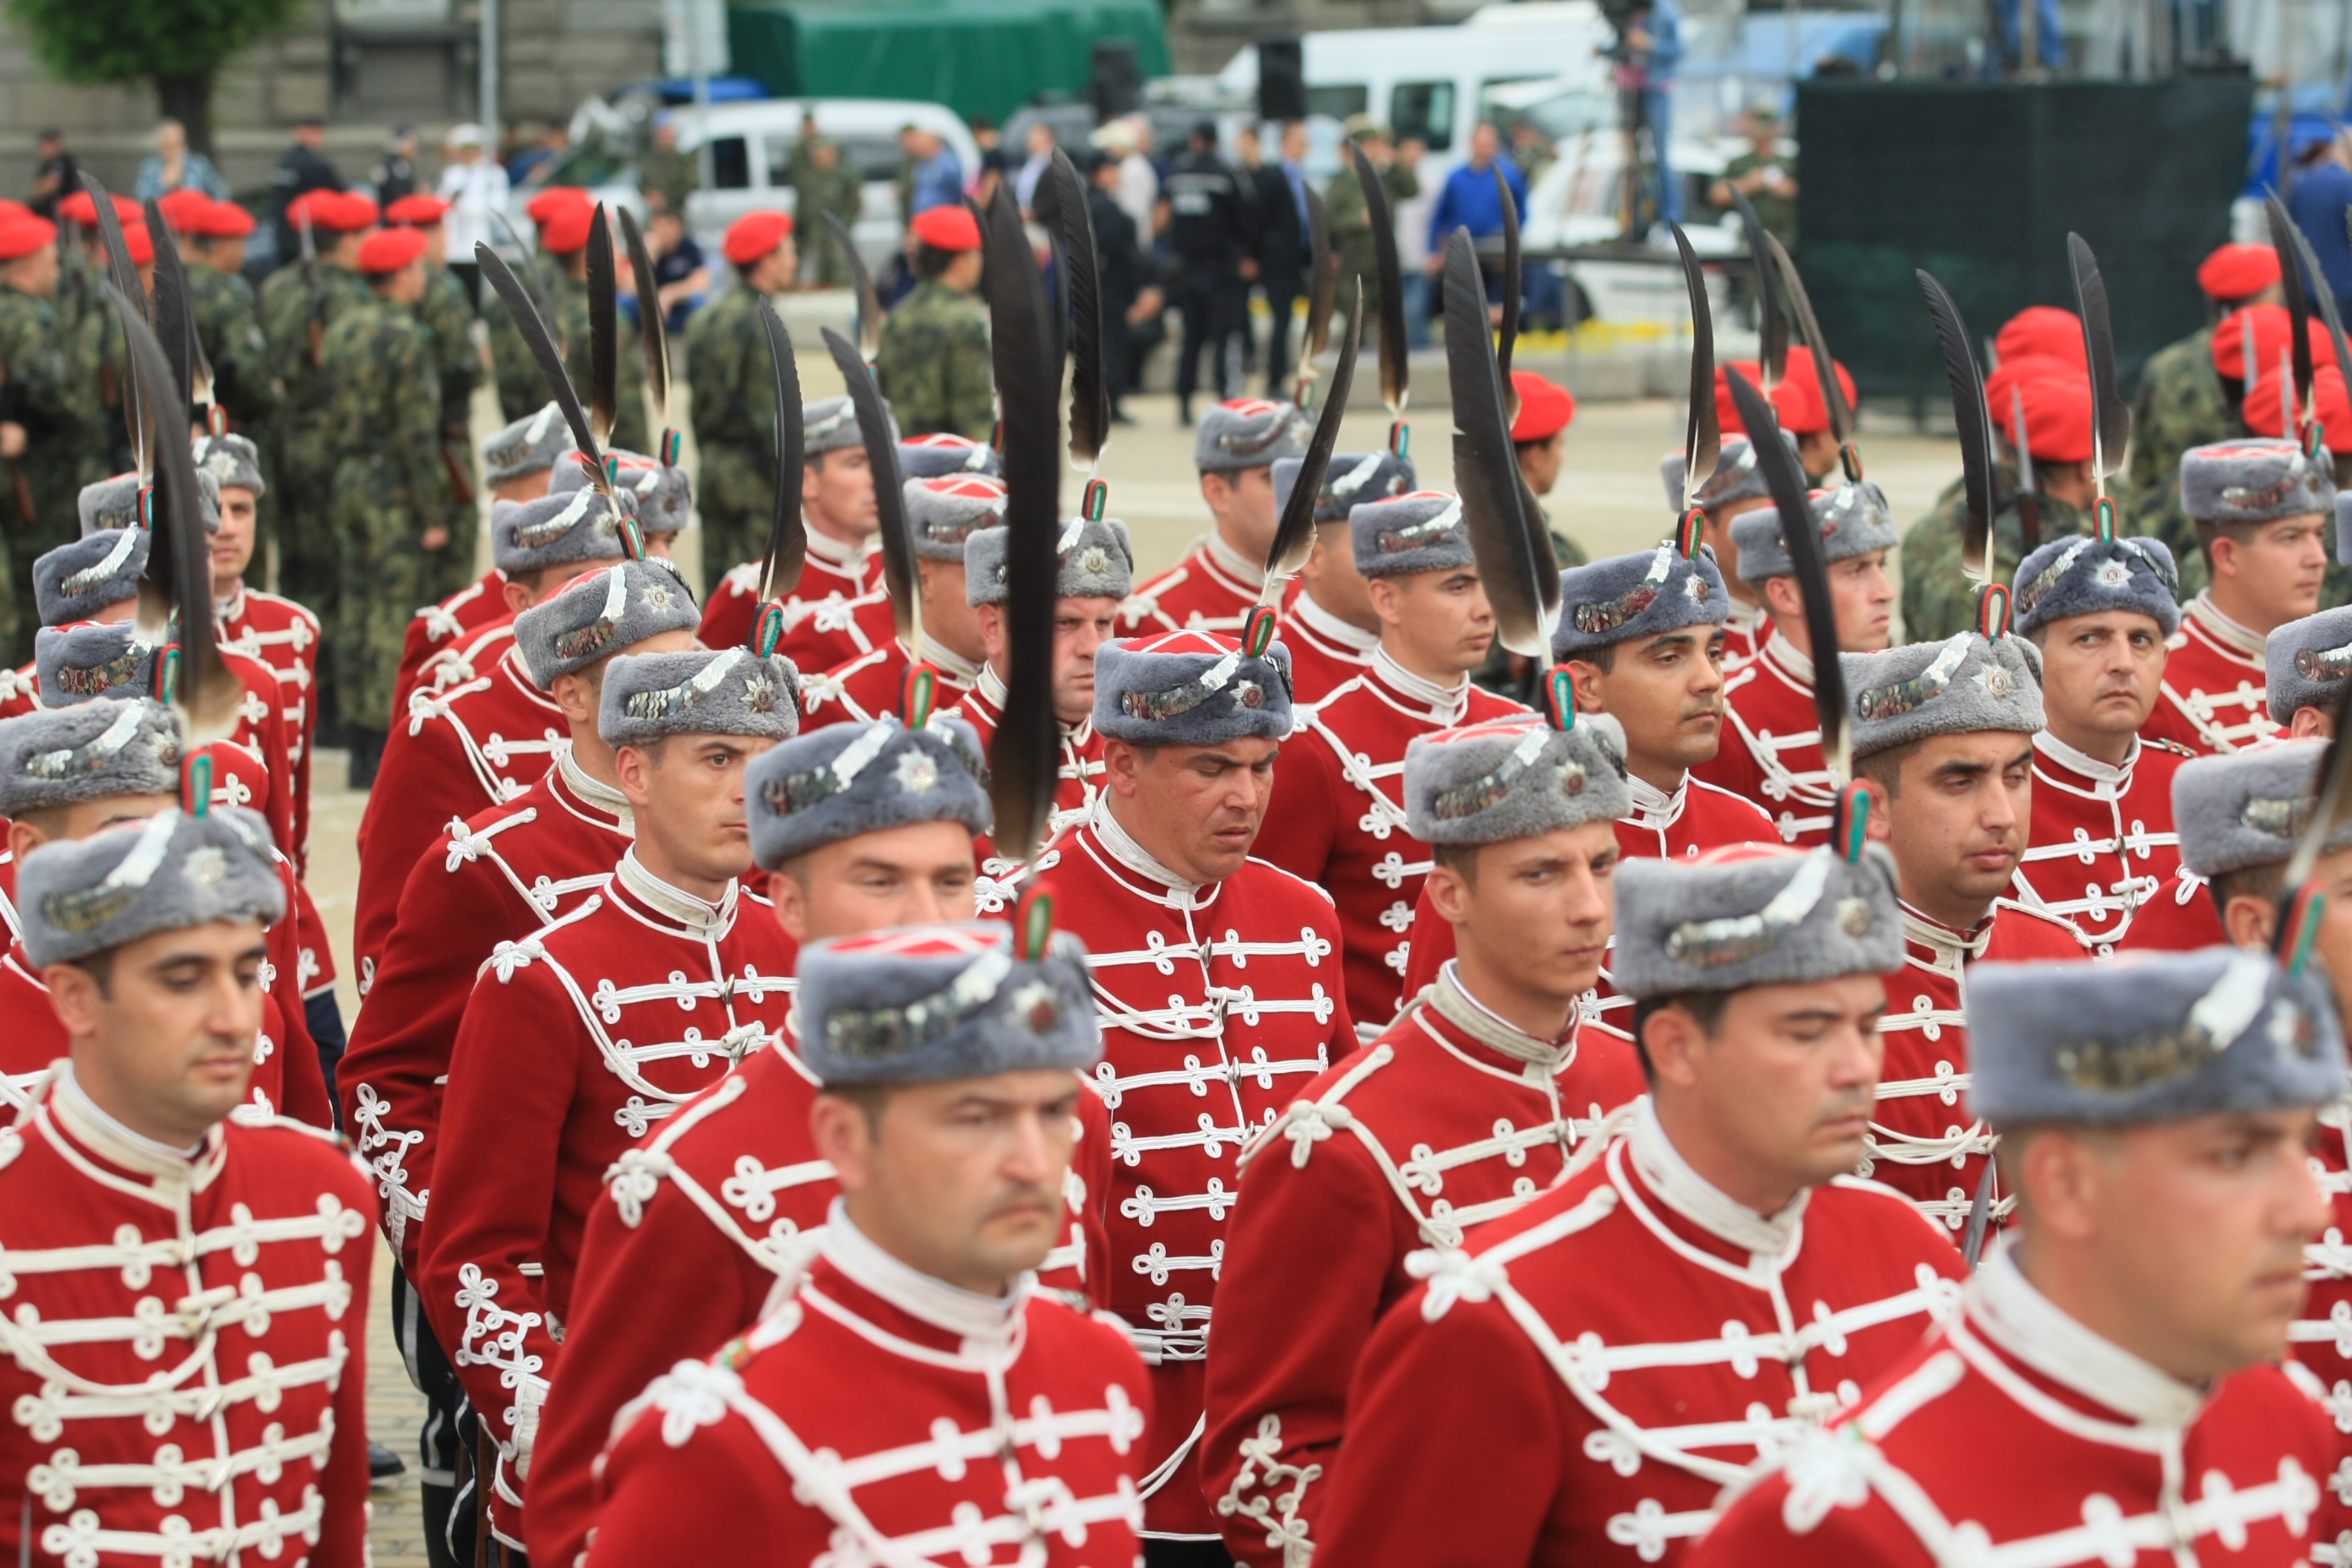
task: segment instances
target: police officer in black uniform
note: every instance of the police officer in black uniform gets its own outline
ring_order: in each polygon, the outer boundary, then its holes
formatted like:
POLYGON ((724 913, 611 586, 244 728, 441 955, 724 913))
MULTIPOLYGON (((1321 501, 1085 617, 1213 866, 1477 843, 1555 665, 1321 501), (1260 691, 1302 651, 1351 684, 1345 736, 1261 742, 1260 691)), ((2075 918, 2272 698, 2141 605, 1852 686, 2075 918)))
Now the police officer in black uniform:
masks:
POLYGON ((1161 189, 1170 209, 1167 233, 1177 265, 1173 301, 1183 316, 1183 334, 1176 377, 1181 425, 1192 425, 1191 400, 1198 384, 1198 357, 1204 344, 1214 353, 1213 381, 1219 401, 1230 396, 1240 377, 1235 360, 1244 318, 1246 289, 1240 269, 1249 239, 1248 209, 1234 173, 1218 155, 1216 127, 1203 121, 1192 129, 1186 152, 1174 161, 1161 189))

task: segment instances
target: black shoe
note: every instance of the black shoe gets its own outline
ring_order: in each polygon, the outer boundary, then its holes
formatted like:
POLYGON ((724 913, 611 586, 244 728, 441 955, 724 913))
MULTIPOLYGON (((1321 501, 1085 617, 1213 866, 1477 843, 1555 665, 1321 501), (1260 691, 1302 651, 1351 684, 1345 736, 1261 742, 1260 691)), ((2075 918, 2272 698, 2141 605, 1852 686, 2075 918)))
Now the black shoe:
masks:
POLYGON ((405 1473, 405 1464, 396 1453, 386 1446, 371 1439, 367 1445, 370 1475, 372 1481, 382 1481, 405 1473))
POLYGON ((1190 411, 1189 401, 1180 400, 1177 410, 1178 416, 1177 424, 1180 428, 1189 428, 1194 424, 1190 411))

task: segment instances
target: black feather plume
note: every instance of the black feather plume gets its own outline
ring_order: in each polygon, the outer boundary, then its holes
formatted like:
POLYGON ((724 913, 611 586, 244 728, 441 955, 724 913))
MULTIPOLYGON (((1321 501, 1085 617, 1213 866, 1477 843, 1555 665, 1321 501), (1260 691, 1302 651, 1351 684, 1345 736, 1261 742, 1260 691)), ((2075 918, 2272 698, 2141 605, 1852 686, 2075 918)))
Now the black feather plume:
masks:
POLYGON ((877 386, 873 373, 853 343, 828 327, 822 337, 844 379, 873 476, 884 570, 898 638, 917 663, 924 660, 919 578, 910 526, 905 509, 904 483, 888 410, 877 386))
POLYGON ((1063 242, 1063 268, 1071 322, 1070 358, 1069 444, 1073 465, 1094 468, 1110 436, 1110 398, 1106 372, 1103 316, 1097 251, 1083 182, 1066 153, 1056 146, 1047 177, 1059 188, 1058 216, 1063 242))
MULTIPOLYGON (((2338 366, 2352 366, 2352 343, 2348 343, 2339 310, 2331 289, 2316 286, 2312 291, 2313 300, 2326 328, 2338 366)), ((2315 280, 2324 277, 2307 237, 2297 226, 2289 221, 2288 233, 2308 278, 2315 280)), ((2336 437, 2337 444, 2352 445, 2352 432, 2336 432, 2336 437)), ((2352 229, 2352 214, 2347 214, 2347 229, 2352 229)))
MULTIPOLYGON (((1811 357, 1832 431, 1843 452, 1851 454, 1853 447, 1853 416, 1835 369, 1835 363, 1797 269, 1779 239, 1766 231, 1764 236, 1800 330, 1811 357)), ((1850 477, 1858 478, 1857 466, 1849 459, 1850 477)))
POLYGON ((2292 237, 2293 221, 2274 193, 2265 205, 2270 236, 2281 270, 2282 289, 2291 324, 2291 348, 2295 402, 2306 419, 2313 416, 2314 363, 2309 332, 2310 303, 2300 263, 2292 237))
POLYGON ((1365 197, 1381 290, 1380 369, 1382 400, 1392 419, 1402 418, 1409 393, 1409 367, 1403 294, 1393 220, 1380 173, 1360 143, 1349 142, 1354 170, 1365 197))
POLYGON ((870 363, 877 357, 884 314, 873 279, 848 229, 836 214, 825 213, 825 221, 849 268, 856 306, 856 343, 861 356, 870 363))
MULTIPOLYGON (((551 331, 535 308, 528 291, 510 268, 486 242, 478 242, 475 254, 483 274, 507 306, 517 330, 532 354, 551 397, 564 416, 593 487, 618 510, 604 467, 602 443, 593 428, 572 383, 551 331)), ((797 496, 797 486, 780 477, 780 490, 789 489, 797 496)))
POLYGON ((1497 346, 1496 352, 1506 419, 1516 422, 1520 399, 1510 379, 1514 349, 1521 322, 1522 265, 1519 217, 1516 201, 1499 163, 1492 170, 1502 213, 1503 266, 1503 294, 1497 346))
POLYGON ((617 281, 612 238, 602 203, 595 209, 586 247, 585 267, 590 318, 590 413, 593 428, 600 443, 608 442, 617 419, 617 281))
MULTIPOLYGON (((110 282, 132 308, 142 323, 152 326, 152 307, 146 289, 128 250, 127 242, 110 195, 96 177, 83 171, 81 183, 93 200, 98 226, 108 254, 110 282)), ((142 405, 134 380, 122 387, 123 412, 135 467, 142 478, 152 476, 160 428, 153 410, 142 405)))
POLYGON ((1777 271, 1768 234, 1746 194, 1734 187, 1732 194, 1740 218, 1753 268, 1758 307, 1760 372, 1767 395, 1785 377, 1790 330, 1786 312, 1782 310, 1776 280, 1777 271))
POLYGON ((648 385, 659 424, 667 425, 669 410, 669 369, 664 317, 653 260, 633 213, 625 206, 620 209, 620 224, 632 267, 648 385))
POLYGON ((502 211, 494 205, 486 209, 505 242, 526 258, 519 277, 536 312, 551 330, 557 319, 553 306, 541 290, 541 279, 536 263, 530 260, 531 247, 522 240, 502 211))
POLYGON ((770 354, 775 405, 774 442, 777 479, 772 516, 760 578, 759 597, 763 601, 790 595, 798 585, 805 563, 808 541, 802 514, 800 477, 805 461, 802 396, 794 355, 783 326, 764 296, 756 305, 770 354))
POLYGON ((2121 466, 2129 437, 2130 414, 2121 398, 2114 340, 2105 287, 2094 253, 2078 234, 2068 234, 2070 266, 2084 333, 2094 403, 2094 468, 2104 496, 2104 479, 2121 466))
POLYGON ((1961 449, 1966 511, 1961 564, 1969 579, 1981 583, 1992 580, 1993 521, 1998 508, 1991 417, 1982 374, 1964 320, 1955 300, 1934 275, 1921 268, 1915 274, 1935 326, 1947 373, 1957 434, 1961 449))
POLYGON ((1479 574, 1496 618, 1498 640, 1510 651, 1534 658, 1541 668, 1551 664, 1551 630, 1522 499, 1522 481, 1503 408, 1481 267, 1467 228, 1457 228, 1445 244, 1443 284, 1449 384, 1453 401, 1454 482, 1479 574))
POLYGON ((1787 444, 1768 437, 1777 427, 1769 400, 1735 368, 1726 379, 1745 428, 1767 435, 1753 441, 1758 461, 1780 521, 1782 537, 1793 566, 1807 624, 1810 654, 1814 662, 1814 699, 1823 752, 1832 775, 1842 784, 1852 778, 1850 717, 1841 663, 1838 634, 1822 545, 1810 516, 1805 479, 1787 444))
POLYGON ((180 396, 193 406, 196 384, 195 361, 198 353, 191 296, 174 234, 169 228, 157 201, 151 197, 143 205, 153 251, 155 287, 152 298, 152 327, 172 372, 172 384, 180 396))
POLYGON ((1713 475, 1720 455, 1721 434, 1718 411, 1714 395, 1714 353, 1711 310, 1704 272, 1680 225, 1670 225, 1678 250, 1691 310, 1693 341, 1685 452, 1686 458, 1682 507, 1693 507, 1700 489, 1713 475))
POLYGON ((1311 185, 1305 186, 1309 232, 1308 310, 1301 355, 1302 366, 1307 365, 1327 351, 1338 290, 1338 259, 1332 247, 1327 203, 1311 185))
POLYGON ((1334 368, 1328 391, 1288 499, 1278 520, 1266 563, 1266 578, 1259 603, 1278 607, 1285 584, 1303 567, 1316 544, 1315 513, 1343 416, 1360 342, 1362 287, 1359 279, 1338 363, 1334 368))

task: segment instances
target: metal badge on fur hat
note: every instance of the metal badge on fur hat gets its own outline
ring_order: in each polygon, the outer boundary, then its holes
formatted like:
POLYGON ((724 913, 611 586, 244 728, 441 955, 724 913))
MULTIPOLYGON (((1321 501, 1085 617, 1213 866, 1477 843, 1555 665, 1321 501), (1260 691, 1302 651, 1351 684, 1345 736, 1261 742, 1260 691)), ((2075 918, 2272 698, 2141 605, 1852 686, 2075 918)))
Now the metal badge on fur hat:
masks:
POLYGON ((82 841, 54 841, 30 852, 19 868, 16 899, 27 952, 37 967, 82 959, 155 933, 221 921, 258 920, 268 926, 284 917, 287 900, 273 860, 268 825, 260 816, 240 807, 221 807, 197 817, 172 809, 142 823, 108 829, 82 841))
MULTIPOLYGON (((813 459, 833 451, 861 447, 863 437, 854 407, 848 396, 825 398, 803 405, 804 459, 813 459)), ((898 441, 898 432, 893 416, 890 426, 892 441, 898 441)))
POLYGON ((930 821, 956 822, 976 836, 990 830, 992 816, 984 763, 976 731, 961 718, 935 712, 922 728, 910 731, 892 717, 860 725, 836 724, 797 737, 751 762, 745 779, 752 852, 757 865, 772 871, 797 856, 863 834, 930 821))
POLYGON ((977 473, 907 479, 902 491, 915 554, 920 558, 964 563, 967 543, 974 532, 1003 525, 1007 493, 1001 479, 977 473))
MULTIPOLYGON (((691 484, 686 470, 633 452, 614 448, 607 452, 607 475, 615 495, 628 504, 646 534, 677 533, 688 521, 692 503, 691 484)), ((549 496, 583 492, 590 489, 590 477, 578 463, 559 466, 550 479, 549 496)))
POLYGON ((1001 456, 993 447, 952 433, 930 433, 903 439, 896 443, 903 478, 911 480, 959 475, 1002 477, 1001 456))
POLYGON ((31 811, 121 796, 179 794, 182 731, 177 715, 153 700, 140 698, 118 702, 40 710, 0 722, 0 816, 14 817, 31 811))
POLYGON ((82 487, 77 500, 81 537, 87 538, 103 531, 134 529, 141 525, 140 499, 142 481, 136 472, 116 475, 82 487))
MULTIPOLYGON (((1402 496, 1417 489, 1416 470, 1409 458, 1383 450, 1370 453, 1334 453, 1329 460, 1312 519, 1317 525, 1347 521, 1354 505, 1402 496)), ((1301 458, 1284 458, 1274 463, 1272 476, 1277 515, 1287 506, 1304 461, 1301 458)))
POLYGON ((2277 626, 2265 642, 2265 707, 2284 724, 2298 710, 2308 706, 2330 712, 2347 678, 2352 678, 2352 605, 2330 609, 2277 626))
POLYGON ((1445 492, 1422 490, 1384 500, 1359 503, 1349 512, 1353 561, 1360 574, 1368 577, 1457 570, 1475 564, 1459 496, 1445 492))
MULTIPOLYGON (((2191 760, 2176 772, 2171 795, 2182 862, 2192 873, 2209 879, 2252 867, 2287 861, 2310 822, 2326 742, 2310 739, 2191 760)), ((2327 852, 2352 847, 2352 827, 2332 834, 2323 847, 2327 852)))
POLYGON ((1905 951, 1893 857, 1883 845, 1868 844, 1850 861, 1828 845, 1803 853, 1755 845, 1727 847, 1688 860, 1627 860, 1618 867, 1612 980, 1621 993, 1637 997, 1735 991, 1759 984, 1799 983, 1901 970, 1905 951))
POLYGON ((1225 473, 1270 466, 1281 458, 1304 457, 1312 423, 1292 404, 1261 399, 1231 399, 1208 409, 1198 422, 1193 459, 1199 471, 1225 473))
POLYGON ((2013 580, 2014 631, 2022 636, 2052 622, 2107 611, 2127 611, 2153 618, 2168 638, 2179 628, 2179 574, 2168 547, 2157 539, 2139 537, 2105 539, 2083 537, 2052 541, 2032 552, 2020 564, 2013 580))
POLYGON ((665 631, 698 628, 700 618, 690 592, 673 566, 659 560, 625 562, 573 582, 559 594, 521 613, 514 622, 515 645, 535 683, 545 690, 558 675, 572 673, 665 631))
POLYGON ((136 597, 139 579, 147 566, 152 536, 142 527, 91 534, 43 553, 33 563, 33 583, 41 624, 53 627, 91 618, 101 610, 136 597))
POLYGON ((243 435, 229 434, 197 436, 192 445, 192 454, 200 471, 211 475, 220 489, 237 488, 248 490, 257 499, 267 493, 267 486, 260 469, 257 446, 243 435))
POLYGON ((2216 522, 2262 522, 2292 516, 2334 511, 2337 500, 2332 466, 2324 447, 2315 456, 2301 444, 2289 439, 2256 437, 2195 447, 2180 458, 2179 481, 2182 509, 2192 521, 2216 522))
POLYGON ((36 665, 43 708, 57 709, 98 698, 153 697, 155 687, 155 663, 159 647, 138 638, 132 622, 43 628, 36 634, 36 665))
POLYGON ((535 573, 551 567, 619 560, 625 554, 618 519, 594 489, 581 488, 520 501, 497 501, 491 509, 492 555, 497 568, 509 576, 535 573))
POLYGON ((1697 625, 1722 625, 1729 619, 1730 599, 1710 546, 1699 545, 1696 555, 1685 556, 1677 540, 1668 539, 1652 549, 1605 559, 1563 572, 1560 577, 1560 616, 1550 638, 1555 658, 1567 659, 1598 648, 1648 638, 1697 625))
POLYGON ((1272 641, 1254 654, 1234 637, 1191 630, 1105 643, 1097 654, 1094 722, 1098 732, 1133 744, 1213 746, 1249 735, 1279 742, 1289 736, 1293 722, 1288 649, 1272 641))
POLYGON ((1409 832, 1429 844, 1488 844, 1616 819, 1633 809, 1623 762, 1624 740, 1621 724, 1611 716, 1578 714, 1565 731, 1538 717, 1508 719, 1417 737, 1408 743, 1402 775, 1409 832))
POLYGON ((2000 731, 2032 733, 2044 727, 2041 685, 2024 644, 2007 635, 1993 643, 1971 629, 1939 643, 1913 644, 1872 653, 1842 655, 1842 667, 1854 720, 1853 752, 1857 759, 1931 735, 2000 731))
POLYGON ((704 649, 615 657, 606 668, 602 683, 598 721, 599 734, 606 744, 644 746, 674 734, 724 734, 785 741, 797 734, 799 679, 791 660, 773 655, 761 658, 740 646, 714 652, 704 649))
POLYGON ((573 448, 572 436, 558 405, 551 401, 538 411, 510 424, 484 440, 480 448, 486 482, 493 488, 530 474, 543 472, 556 467, 561 457, 573 448))
MULTIPOLYGON (((1896 548, 1901 541, 1884 494, 1875 484, 1864 483, 1808 493, 1808 510, 1821 539, 1826 563, 1896 548)), ((1731 535, 1739 553, 1738 575, 1753 584, 1794 573, 1777 511, 1763 508, 1732 520, 1731 535)))
POLYGON ((2292 974, 2263 951, 2218 946, 2190 952, 2121 953, 2101 963, 1986 962, 1970 966, 1966 1002, 1972 1077, 1970 1110, 2001 1128, 2056 1122, 2116 1127, 2169 1121, 2207 1115, 2320 1107, 2342 1098, 2347 1089, 2343 1037, 2327 981, 2315 969, 2292 974))
MULTIPOLYGON (((1744 500, 1767 499, 1769 492, 1758 463, 1756 447, 1746 436, 1727 433, 1723 436, 1718 461, 1711 476, 1703 483, 1693 504, 1710 510, 1744 500)), ((1686 465, 1686 454, 1678 451, 1661 458, 1660 469, 1668 506, 1678 512, 1685 509, 1683 493, 1686 465)), ((1794 442, 1783 433, 1781 439, 1794 450, 1794 442)))
POLYGON ((904 928, 816 943, 802 951, 793 1016, 801 1058, 824 1085, 901 1084, 982 1078, 1026 1069, 1084 1070, 1101 1057, 1101 1038, 1086 976, 1084 946, 1067 932, 1055 932, 1034 958, 1016 952, 1017 930, 1000 922, 904 928))
MULTIPOLYGON (((1133 552, 1126 523, 1117 519, 1089 520, 1082 517, 1066 520, 1056 544, 1059 566, 1055 593, 1061 598, 1105 596, 1124 599, 1133 589, 1133 552)), ((965 545, 966 591, 968 605, 1005 603, 1010 593, 1005 570, 1009 531, 1002 526, 971 532, 965 545)))

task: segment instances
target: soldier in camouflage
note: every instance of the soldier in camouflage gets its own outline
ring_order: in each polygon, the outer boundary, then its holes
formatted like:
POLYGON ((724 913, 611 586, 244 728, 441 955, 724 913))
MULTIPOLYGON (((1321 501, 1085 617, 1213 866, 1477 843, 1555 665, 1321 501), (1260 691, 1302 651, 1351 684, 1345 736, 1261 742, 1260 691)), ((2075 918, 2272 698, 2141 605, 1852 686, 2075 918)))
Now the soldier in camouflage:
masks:
MULTIPOLYGON (((585 277, 585 252, 598 209, 584 191, 562 186, 534 199, 530 212, 539 225, 540 265, 535 281, 543 307, 554 313, 548 324, 562 347, 568 376, 584 395, 591 384, 591 312, 585 277)), ((517 419, 537 409, 546 399, 546 384, 500 297, 486 294, 482 317, 488 324, 493 366, 504 417, 517 419)), ((624 352, 617 354, 617 412, 610 445, 643 453, 652 449, 646 412, 645 367, 641 354, 624 352)))
POLYGON ((876 369, 878 383, 906 437, 946 432, 985 442, 992 437, 995 418, 988 320, 984 310, 972 296, 982 276, 981 240, 977 221, 966 207, 941 205, 919 214, 909 230, 916 242, 914 268, 921 281, 890 313, 883 327, 876 369))
POLYGON ((854 282, 849 263, 823 217, 828 214, 853 230, 863 205, 864 183, 856 168, 845 161, 839 142, 821 136, 803 146, 794 146, 794 186, 797 218, 810 242, 807 284, 822 288, 847 288, 854 282))
POLYGON ((234 203, 207 201, 182 229, 184 255, 197 337, 214 373, 214 397, 237 429, 264 432, 279 407, 254 289, 242 275, 246 240, 257 226, 252 216, 234 203))
POLYGON ((419 193, 396 201, 384 214, 388 222, 415 228, 425 237, 425 289, 416 312, 432 335, 441 411, 441 450, 450 506, 443 521, 452 533, 453 546, 427 557, 432 568, 420 604, 436 604, 472 581, 478 487, 469 426, 471 397, 482 374, 482 359, 471 335, 476 314, 467 290, 446 266, 446 237, 443 220, 450 204, 439 196, 419 193))
POLYGON ((759 300, 792 287, 797 266, 793 219, 779 211, 754 211, 730 226, 722 249, 736 273, 737 285, 693 316, 686 335, 686 370, 699 468, 702 580, 713 592, 727 570, 760 553, 775 502, 773 382, 765 334, 757 316, 759 300))
MULTIPOLYGON (((1325 193, 1333 247, 1339 259, 1338 298, 1343 307, 1352 297, 1351 279, 1361 279, 1367 321, 1377 320, 1381 297, 1370 216, 1362 186, 1350 169, 1343 169, 1325 193)), ((1381 184, 1392 209, 1397 204, 1418 197, 1422 189, 1415 167, 1420 155, 1420 142, 1408 142, 1402 155, 1391 147, 1388 128, 1367 115, 1351 116, 1346 124, 1350 138, 1363 147, 1380 172, 1381 184)))
POLYGON ((11 668, 27 658, 36 620, 29 599, 19 607, 17 584, 29 584, 34 558, 79 536, 79 454, 88 443, 80 426, 94 413, 68 378, 65 348, 54 306, 58 265, 55 226, 27 215, 0 224, 0 540, 5 541, 6 584, 0 586, 0 645, 11 668))

